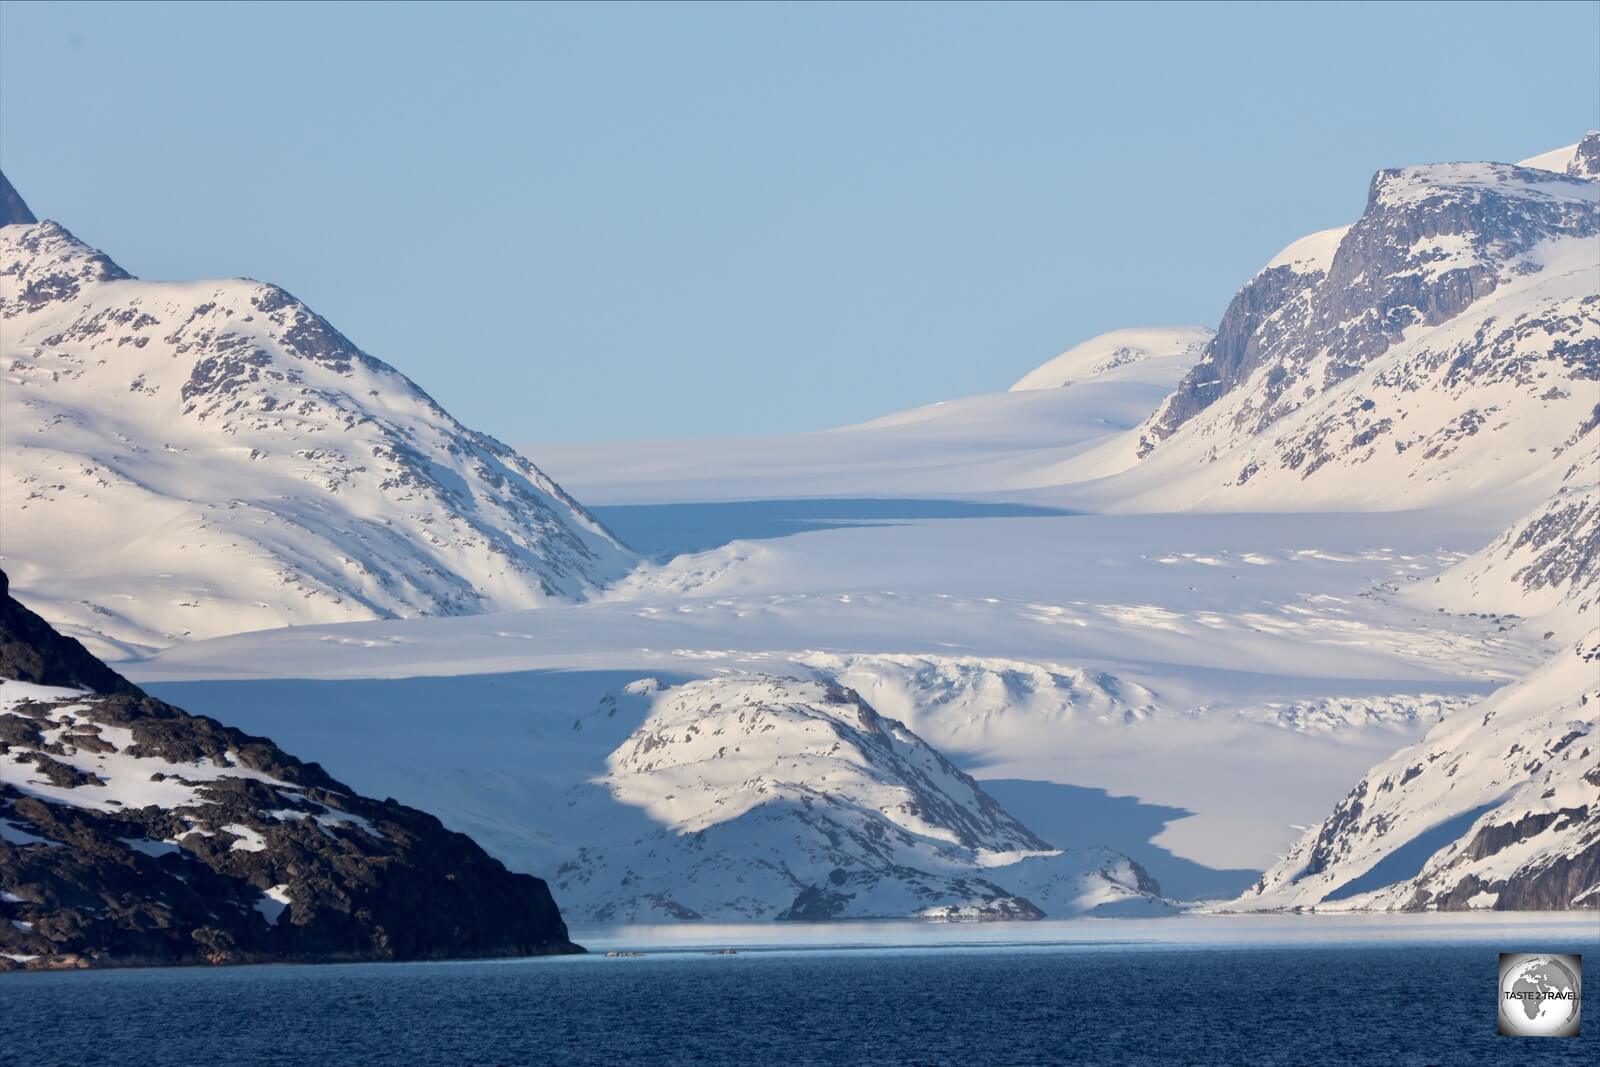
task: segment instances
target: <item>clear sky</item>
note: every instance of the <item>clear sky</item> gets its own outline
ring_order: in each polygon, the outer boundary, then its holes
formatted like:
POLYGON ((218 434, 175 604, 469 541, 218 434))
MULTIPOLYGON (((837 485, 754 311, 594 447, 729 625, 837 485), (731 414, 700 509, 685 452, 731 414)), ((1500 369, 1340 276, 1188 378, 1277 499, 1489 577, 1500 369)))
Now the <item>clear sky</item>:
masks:
POLYGON ((1216 322, 1232 292, 1291 238, 1356 217, 1376 168, 1451 159, 1517 159, 1573 141, 1600 122, 1600 4, 889 6, 80 5, 0 3, 0 165, 32 206, 147 278, 249 275, 288 287, 370 352, 400 367, 467 423, 516 442, 733 435, 830 427, 953 396, 997 390, 1072 343, 1119 325, 1216 322))

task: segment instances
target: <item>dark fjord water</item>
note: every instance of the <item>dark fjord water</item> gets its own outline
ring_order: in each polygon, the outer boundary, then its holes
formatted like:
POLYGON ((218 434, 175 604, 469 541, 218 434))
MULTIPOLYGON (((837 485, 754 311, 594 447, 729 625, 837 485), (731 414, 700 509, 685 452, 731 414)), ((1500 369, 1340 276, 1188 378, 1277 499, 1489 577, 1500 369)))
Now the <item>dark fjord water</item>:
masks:
POLYGON ((1600 1062, 1599 1020, 1578 1040, 1502 1038, 1494 1030, 1497 945, 1487 943, 1155 946, 1098 943, 902 949, 742 951, 733 957, 671 952, 633 959, 573 958, 522 961, 0 975, 0 1062, 43 1065, 404 1064, 1062 1064, 1509 1064, 1600 1062))

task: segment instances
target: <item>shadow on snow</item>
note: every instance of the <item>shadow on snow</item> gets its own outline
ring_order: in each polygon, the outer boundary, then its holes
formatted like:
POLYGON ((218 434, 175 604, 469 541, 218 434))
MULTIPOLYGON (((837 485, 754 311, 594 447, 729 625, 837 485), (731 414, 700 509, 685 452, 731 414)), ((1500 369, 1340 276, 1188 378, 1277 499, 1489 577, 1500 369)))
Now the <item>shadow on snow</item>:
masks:
POLYGON ((1103 846, 1130 856, 1161 884, 1163 895, 1177 900, 1231 899, 1253 884, 1262 872, 1252 869, 1215 869, 1176 855, 1152 841, 1168 824, 1194 814, 1185 808, 1146 803, 1133 796, 1113 796, 1102 789, 1022 779, 981 780, 982 787, 1027 827, 1057 848, 1072 849, 1103 846))
POLYGON ((596 506, 588 509, 634 550, 659 562, 680 554, 714 549, 734 540, 754 540, 779 538, 799 533, 856 526, 888 526, 916 520, 948 519, 1056 517, 1075 513, 1050 507, 1010 503, 954 500, 904 499, 803 499, 724 502, 596 506))

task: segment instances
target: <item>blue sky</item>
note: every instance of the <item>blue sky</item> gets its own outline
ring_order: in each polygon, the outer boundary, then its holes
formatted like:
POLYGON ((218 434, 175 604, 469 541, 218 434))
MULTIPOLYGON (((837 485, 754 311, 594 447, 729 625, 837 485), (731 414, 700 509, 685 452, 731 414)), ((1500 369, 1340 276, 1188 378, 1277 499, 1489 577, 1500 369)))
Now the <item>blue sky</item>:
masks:
POLYGON ((1376 168, 1449 159, 1518 159, 1574 140, 1600 122, 1600 5, 696 6, 79 5, 0 3, 0 165, 40 216, 55 218, 145 278, 245 275, 276 281, 310 303, 367 350, 406 371, 467 423, 515 442, 735 435, 829 427, 948 397, 998 389, 1077 340, 1117 326, 1217 321, 1231 293, 1288 240, 1356 217, 1376 168))

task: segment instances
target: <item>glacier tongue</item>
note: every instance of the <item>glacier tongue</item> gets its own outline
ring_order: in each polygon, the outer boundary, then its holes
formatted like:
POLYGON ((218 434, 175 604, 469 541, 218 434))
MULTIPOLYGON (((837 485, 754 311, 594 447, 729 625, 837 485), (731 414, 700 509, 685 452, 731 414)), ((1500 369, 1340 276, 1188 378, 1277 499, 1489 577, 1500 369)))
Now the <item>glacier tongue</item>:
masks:
POLYGON ((405 376, 368 355, 283 289, 245 279, 163 284, 137 280, 53 222, 0 226, 0 321, 4 322, 0 431, 5 464, 0 506, 7 559, 17 585, 52 618, 103 652, 126 654, 187 639, 291 624, 507 610, 580 597, 630 569, 633 555, 564 491, 513 449, 462 426, 405 376))

